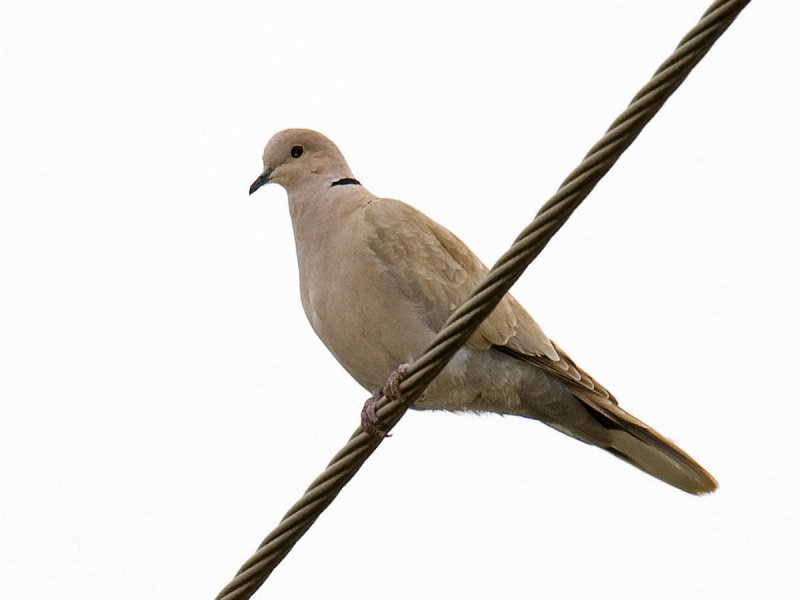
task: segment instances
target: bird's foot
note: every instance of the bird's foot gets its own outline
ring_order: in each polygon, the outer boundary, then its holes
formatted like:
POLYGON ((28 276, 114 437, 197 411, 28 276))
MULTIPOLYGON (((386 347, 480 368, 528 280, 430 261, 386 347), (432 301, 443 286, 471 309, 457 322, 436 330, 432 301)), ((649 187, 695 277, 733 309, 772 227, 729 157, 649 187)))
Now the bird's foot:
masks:
POLYGON ((362 409, 361 416, 361 427, 368 434, 372 436, 381 438, 390 436, 387 430, 383 428, 377 415, 377 403, 382 396, 386 396, 390 400, 394 400, 402 403, 406 403, 399 389, 399 385, 411 365, 408 363, 404 363, 392 372, 381 390, 370 397, 365 403, 362 409))

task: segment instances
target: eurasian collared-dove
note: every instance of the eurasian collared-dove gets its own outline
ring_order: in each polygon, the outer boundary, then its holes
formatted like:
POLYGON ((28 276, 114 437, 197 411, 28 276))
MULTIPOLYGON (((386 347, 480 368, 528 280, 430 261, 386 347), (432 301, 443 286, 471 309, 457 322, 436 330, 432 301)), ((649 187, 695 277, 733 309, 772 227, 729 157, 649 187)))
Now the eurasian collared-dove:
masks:
MULTIPOLYGON (((263 155, 264 170, 250 188, 251 194, 266 183, 275 182, 286 188, 296 244, 302 305, 315 332, 343 366, 370 393, 378 392, 394 369, 416 357, 425 348, 453 310, 464 301, 488 270, 457 236, 412 207, 397 200, 378 198, 366 190, 354 177, 339 149, 327 138, 312 130, 290 129, 278 133, 268 142, 263 155)), ((694 494, 711 493, 717 486, 714 478, 682 450, 641 421, 621 409, 612 395, 580 368, 549 338, 509 293, 414 404, 413 408, 502 413, 537 419, 574 438, 606 450, 667 483, 694 494)))

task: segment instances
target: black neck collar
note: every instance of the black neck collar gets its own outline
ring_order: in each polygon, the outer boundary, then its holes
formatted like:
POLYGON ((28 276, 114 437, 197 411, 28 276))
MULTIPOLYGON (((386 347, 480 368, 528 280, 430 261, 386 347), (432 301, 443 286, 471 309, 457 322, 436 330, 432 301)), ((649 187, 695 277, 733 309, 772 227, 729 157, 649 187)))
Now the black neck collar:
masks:
POLYGON ((344 185, 361 185, 359 181, 353 178, 344 178, 331 183, 331 187, 335 186, 344 185))

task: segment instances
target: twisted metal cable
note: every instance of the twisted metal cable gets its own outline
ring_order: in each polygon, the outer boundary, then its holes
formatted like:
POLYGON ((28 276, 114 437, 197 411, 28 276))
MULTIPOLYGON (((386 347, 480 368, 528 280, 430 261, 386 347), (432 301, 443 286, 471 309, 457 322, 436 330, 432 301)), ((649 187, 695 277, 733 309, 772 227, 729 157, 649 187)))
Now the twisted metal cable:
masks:
MULTIPOLYGON (((487 316, 583 200, 611 167, 747 4, 750 0, 717 0, 708 9, 694 28, 683 38, 674 52, 658 69, 649 82, 638 92, 624 112, 614 121, 601 139, 594 145, 578 167, 566 178, 557 191, 542 207, 531 224, 527 226, 470 296, 451 316, 425 352, 410 367, 398 388, 407 403, 381 398, 378 403, 377 415, 387 432, 398 422, 413 401, 418 397, 487 316)), ((279 524, 265 539, 251 558, 246 561, 234 578, 217 596, 217 600, 241 600, 250 598, 383 440, 368 434, 359 427, 318 478, 313 481, 301 499, 288 511, 279 524)))

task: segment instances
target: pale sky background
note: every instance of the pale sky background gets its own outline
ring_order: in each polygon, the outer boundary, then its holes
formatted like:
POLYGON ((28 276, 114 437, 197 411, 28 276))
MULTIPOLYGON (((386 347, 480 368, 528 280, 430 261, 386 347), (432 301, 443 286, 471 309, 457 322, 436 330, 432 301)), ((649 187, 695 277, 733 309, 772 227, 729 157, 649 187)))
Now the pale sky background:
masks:
MULTIPOLYGON (((213 598, 351 434, 366 395, 319 343, 302 312, 285 191, 273 185, 248 198, 267 138, 287 126, 316 128, 337 142, 360 181, 374 193, 406 200, 449 227, 491 265, 705 10, 706 1, 416 2, 47 2, 4 0, 0 16, 0 592, 2 598, 213 598)), ((684 447, 720 480, 718 494, 691 497, 535 422, 515 418, 411 412, 255 596, 259 598, 551 598, 556 599, 797 598, 800 559, 799 340, 800 336, 799 145, 800 4, 779 0, 751 4, 518 283, 513 292, 549 334, 629 410, 684 447)))

